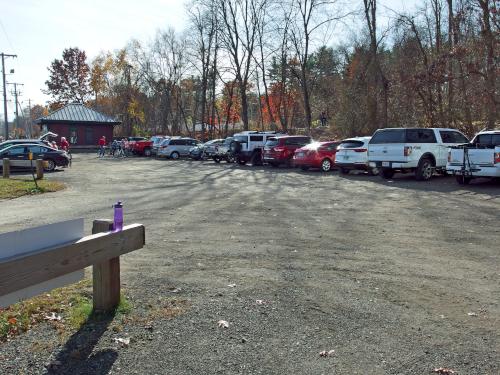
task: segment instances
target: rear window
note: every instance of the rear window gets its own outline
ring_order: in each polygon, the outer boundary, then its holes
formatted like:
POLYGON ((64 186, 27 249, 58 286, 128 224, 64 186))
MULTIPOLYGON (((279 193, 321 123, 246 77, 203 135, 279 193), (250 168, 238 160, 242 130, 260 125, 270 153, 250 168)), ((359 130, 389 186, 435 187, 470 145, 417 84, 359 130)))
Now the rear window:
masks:
POLYGON ((469 141, 464 135, 459 132, 455 131, 440 131, 440 135, 442 139, 443 143, 468 143, 469 141))
POLYGON ((286 138, 285 141, 285 145, 294 145, 303 146, 310 143, 311 141, 312 140, 308 137, 294 137, 290 138, 286 138))
POLYGON ((265 146, 269 147, 273 147, 277 145, 278 145, 279 142, 277 138, 269 138, 265 144, 265 146))
POLYGON ((437 143, 434 131, 431 129, 407 129, 406 132, 406 142, 411 143, 437 143))
POLYGON ((335 151, 339 145, 339 143, 328 143, 330 144, 326 144, 321 147, 324 149, 330 151, 335 151))
POLYGON ((370 144, 376 144, 399 143, 405 143, 405 129, 385 129, 376 131, 370 141, 370 144))
POLYGON ((500 134, 480 134, 475 138, 474 143, 475 144, 483 146, 491 147, 496 146, 500 146, 500 134))
POLYGON ((342 148, 356 148, 361 147, 365 144, 364 143, 363 141, 353 140, 347 140, 342 142, 341 142, 339 146, 337 147, 342 148))

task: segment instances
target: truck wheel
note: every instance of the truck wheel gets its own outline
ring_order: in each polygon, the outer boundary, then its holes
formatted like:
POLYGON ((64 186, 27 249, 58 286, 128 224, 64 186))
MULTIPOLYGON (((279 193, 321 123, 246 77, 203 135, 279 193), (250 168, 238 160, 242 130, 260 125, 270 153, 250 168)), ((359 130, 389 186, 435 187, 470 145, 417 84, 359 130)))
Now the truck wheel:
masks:
POLYGON ((417 167, 415 174, 418 181, 424 181, 428 180, 432 177, 434 170, 434 163, 428 158, 424 158, 422 159, 421 159, 417 167))
POLYGON ((262 165, 262 161, 260 153, 257 153, 257 152, 253 154, 250 161, 252 165, 253 166, 262 165))
POLYGON ((149 157, 152 155, 151 149, 149 148, 145 148, 144 151, 144 156, 149 157))
POLYGON ((472 178, 467 176, 460 175, 456 175, 455 177, 458 184, 461 185, 467 185, 471 182, 472 178))
POLYGON ((379 171, 379 175, 384 178, 386 179, 390 179, 394 176, 395 172, 391 169, 383 168, 379 171))
POLYGON ((245 165, 246 163, 246 161, 241 159, 238 157, 237 158, 237 163, 240 165, 245 165))
POLYGON ((216 156, 213 157, 214 162, 219 163, 220 163, 221 160, 220 157, 216 156))
POLYGON ((373 168, 369 168, 368 170, 368 174, 371 176, 375 176, 379 174, 379 169, 375 167, 373 168))
POLYGON ((178 152, 175 151, 170 154, 170 158, 176 160, 174 159, 179 159, 180 155, 178 152))

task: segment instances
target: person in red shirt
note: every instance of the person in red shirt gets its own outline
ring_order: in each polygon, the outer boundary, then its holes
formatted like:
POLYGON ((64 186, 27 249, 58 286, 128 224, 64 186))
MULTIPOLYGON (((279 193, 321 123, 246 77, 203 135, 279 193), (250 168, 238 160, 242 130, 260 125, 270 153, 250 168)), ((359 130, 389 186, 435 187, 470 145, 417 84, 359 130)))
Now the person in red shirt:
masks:
POLYGON ((99 157, 104 157, 105 153, 106 138, 107 137, 103 136, 99 139, 99 157))
POLYGON ((65 137, 61 137, 60 143, 61 147, 60 148, 65 151, 68 152, 69 150, 69 143, 66 139, 65 137))

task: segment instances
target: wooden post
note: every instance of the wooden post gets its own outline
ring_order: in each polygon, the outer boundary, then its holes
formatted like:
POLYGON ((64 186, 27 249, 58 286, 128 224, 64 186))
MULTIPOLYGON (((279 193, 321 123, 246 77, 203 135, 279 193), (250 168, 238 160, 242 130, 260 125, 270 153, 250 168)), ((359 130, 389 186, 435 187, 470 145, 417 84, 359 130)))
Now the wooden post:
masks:
POLYGON ((10 163, 8 158, 4 158, 3 161, 3 178, 9 178, 10 174, 10 163))
MULTIPOLYGON (((93 306, 95 311, 99 311, 108 312, 114 310, 118 305, 120 301, 120 266, 119 257, 116 257, 93 265, 93 306)), ((109 220, 93 220, 92 234, 111 231, 113 228, 113 221, 109 220)))
POLYGON ((36 178, 39 179, 43 179, 44 173, 44 163, 42 159, 36 159, 36 178))

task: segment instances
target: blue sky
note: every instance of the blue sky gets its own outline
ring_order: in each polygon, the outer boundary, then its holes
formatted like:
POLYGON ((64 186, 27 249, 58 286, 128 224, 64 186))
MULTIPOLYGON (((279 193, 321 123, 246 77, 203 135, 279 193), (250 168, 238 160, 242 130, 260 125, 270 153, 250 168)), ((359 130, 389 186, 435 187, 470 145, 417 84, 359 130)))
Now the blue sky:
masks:
MULTIPOLYGON (((157 29, 173 27, 180 32, 186 25, 185 0, 50 0, 0 0, 0 52, 19 55, 16 59, 6 58, 7 73, 11 68, 15 69, 15 74, 8 76, 7 81, 23 83, 21 101, 22 107, 27 107, 29 98, 34 103, 44 104, 48 98, 40 91, 45 87, 44 83, 48 76, 47 68, 55 58, 60 58, 64 48, 77 47, 86 51, 89 60, 101 51, 118 49, 124 47, 128 41, 134 38, 144 42, 153 37, 157 29)), ((379 0, 380 13, 385 13, 384 6, 400 11, 424 0, 379 0)), ((14 105, 12 96, 8 87, 9 102, 9 119, 13 118, 14 105)), ((0 106, 1 113, 4 107, 0 106)))

